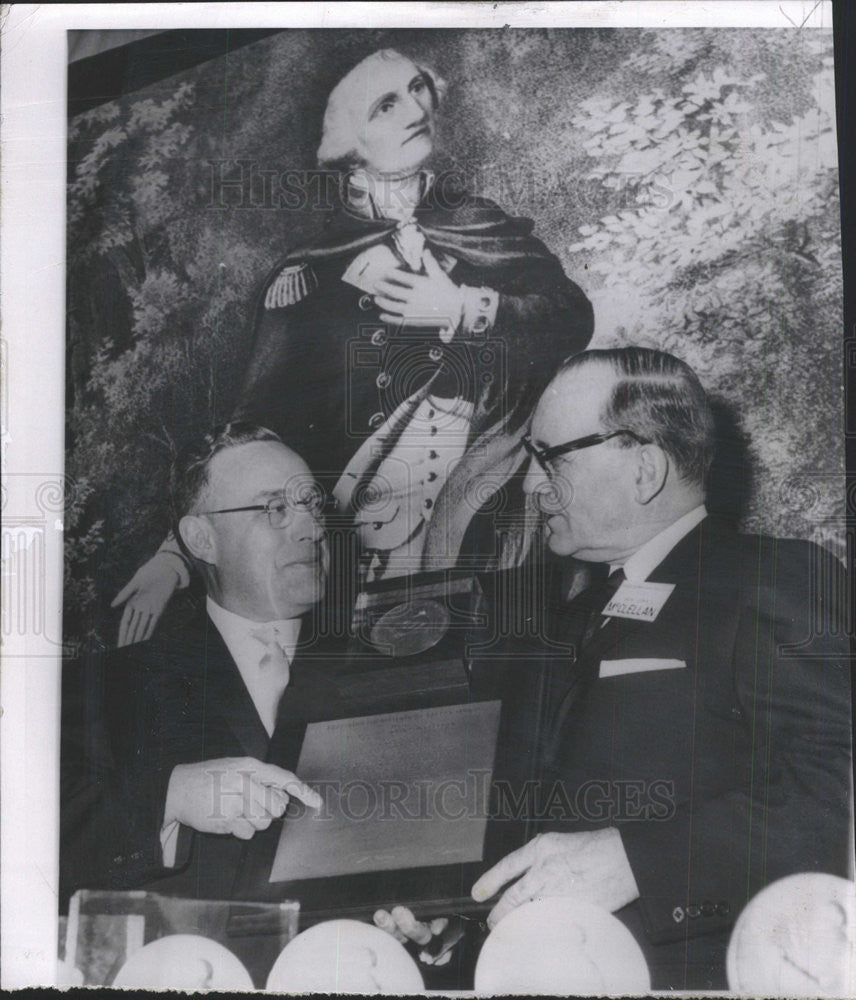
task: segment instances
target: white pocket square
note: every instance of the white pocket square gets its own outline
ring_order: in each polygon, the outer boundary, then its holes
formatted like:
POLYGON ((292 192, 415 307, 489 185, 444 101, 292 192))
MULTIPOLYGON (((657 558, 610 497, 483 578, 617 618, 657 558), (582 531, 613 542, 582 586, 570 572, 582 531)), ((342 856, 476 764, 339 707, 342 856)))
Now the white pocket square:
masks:
POLYGON ((599 678, 607 678, 625 674, 675 669, 686 668, 686 662, 678 659, 656 658, 627 658, 629 659, 602 660, 600 664, 599 678))

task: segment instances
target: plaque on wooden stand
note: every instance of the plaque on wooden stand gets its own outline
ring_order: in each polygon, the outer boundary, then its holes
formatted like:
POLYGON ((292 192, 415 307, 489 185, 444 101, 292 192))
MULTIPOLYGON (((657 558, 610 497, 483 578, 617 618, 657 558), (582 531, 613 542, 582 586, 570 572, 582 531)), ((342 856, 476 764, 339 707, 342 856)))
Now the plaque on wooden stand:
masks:
POLYGON ((343 694, 355 707, 370 711, 416 708, 467 701, 469 697, 468 668, 466 649, 469 638, 485 621, 484 596, 478 579, 470 575, 443 571, 370 584, 357 596, 352 621, 352 637, 348 647, 348 658, 352 669, 343 686, 343 694))

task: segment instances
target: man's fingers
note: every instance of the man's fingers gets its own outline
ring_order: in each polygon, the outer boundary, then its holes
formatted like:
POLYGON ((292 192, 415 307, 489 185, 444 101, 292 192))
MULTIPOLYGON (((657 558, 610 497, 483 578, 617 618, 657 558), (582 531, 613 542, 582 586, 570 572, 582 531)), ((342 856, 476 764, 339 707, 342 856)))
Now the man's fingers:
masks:
POLYGON ((390 914, 384 910, 377 910, 373 916, 373 920, 376 926, 390 934, 401 943, 406 943, 408 939, 404 933, 400 930, 397 924, 390 914))
POLYGON ((289 801, 289 795, 278 787, 261 783, 253 779, 250 785, 254 814, 267 819, 266 826, 274 819, 282 816, 285 811, 289 801))
POLYGON ((137 611, 131 632, 131 642, 139 642, 145 639, 148 626, 150 619, 149 615, 145 612, 141 611, 137 611))
POLYGON ((242 817, 238 817, 231 821, 229 828, 229 832, 240 839, 248 840, 252 838, 256 831, 252 824, 246 819, 242 817))
POLYGON ((289 796, 280 789, 270 785, 262 785, 265 795, 265 802, 267 810, 276 818, 282 817, 287 807, 289 800, 289 796))
POLYGON ((445 930, 448 925, 448 918, 438 918, 430 922, 429 927, 433 935, 439 935, 445 930))
POLYGON ((386 312, 381 312, 379 317, 382 322, 399 326, 403 321, 403 317, 400 313, 398 314, 386 312))
POLYGON ((131 605, 126 605, 120 621, 118 643, 119 647, 129 645, 129 636, 131 624, 135 614, 134 609, 131 605))
POLYGON ((136 634, 139 617, 139 613, 137 609, 129 606, 130 613, 128 619, 128 623, 126 631, 126 640, 127 644, 133 644, 136 640, 136 634))
POLYGON ((408 289, 405 286, 382 279, 375 283, 375 296, 382 295, 387 298, 403 302, 407 301, 409 297, 407 294, 408 289))
POLYGON ((133 577, 132 580, 119 591, 112 601, 110 607, 114 608, 123 603, 135 592, 136 588, 133 577))
POLYGON ((249 784, 248 791, 248 800, 243 803, 243 818, 248 819, 256 830, 266 829, 274 817, 270 808, 271 802, 267 789, 253 779, 249 784))
POLYGON ((143 631, 142 640, 143 641, 150 639, 155 629, 157 623, 159 619, 159 615, 151 613, 143 631))
POLYGON ((260 784, 273 786, 281 789, 290 796, 295 797, 311 808, 320 809, 323 804, 323 800, 319 793, 297 778, 292 772, 270 763, 260 763, 254 773, 254 779, 260 784))
POLYGON ((138 642, 142 641, 146 636, 146 631, 150 620, 149 613, 144 611, 138 610, 134 623, 133 630, 133 635, 132 642, 138 642))
POLYGON ((254 815, 249 821, 251 825, 256 832, 265 830, 269 828, 272 822, 273 818, 270 814, 258 815, 254 815))
POLYGON ((418 944, 425 945, 431 940, 432 934, 428 926, 417 920, 410 910, 401 906, 397 906, 392 911, 392 916, 401 931, 411 940, 418 944))
POLYGON ((471 892, 473 898, 480 902, 488 899, 495 895, 503 885, 527 871, 532 863, 532 845, 536 841, 530 841, 527 845, 509 854, 481 876, 473 886, 471 892))
POLYGON ((378 282, 386 282, 397 286, 401 288, 408 288, 412 289, 415 285, 417 276, 407 271, 400 269, 394 269, 384 273, 378 280, 378 282))
POLYGON ((534 891, 525 876, 506 890, 488 916, 488 925, 492 930, 505 915, 522 904, 531 900, 534 896, 534 891))
POLYGON ((406 306, 408 300, 402 299, 395 299, 388 296, 379 294, 375 296, 375 302, 383 311, 401 315, 402 307, 406 306))
POLYGON ((291 789, 286 787, 291 783, 301 784, 293 772, 272 763, 260 761, 254 758, 245 758, 244 765, 252 768, 253 778, 261 784, 274 786, 283 789, 291 795, 291 789))
POLYGON ((446 275, 439 263, 434 256, 430 249, 426 247, 423 253, 423 262, 426 274, 431 278, 446 275))

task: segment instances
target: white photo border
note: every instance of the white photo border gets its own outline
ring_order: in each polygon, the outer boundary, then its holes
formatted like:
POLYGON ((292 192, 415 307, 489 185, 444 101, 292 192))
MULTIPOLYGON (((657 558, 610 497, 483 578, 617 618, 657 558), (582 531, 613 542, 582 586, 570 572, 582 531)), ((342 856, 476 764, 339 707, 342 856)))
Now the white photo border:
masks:
POLYGON ((56 983, 57 962, 59 645, 62 602, 62 480, 64 456, 65 267, 67 30, 77 29, 135 29, 277 27, 607 27, 755 27, 832 28, 831 0, 746 0, 742 2, 641 2, 617 3, 261 3, 4 5, 0 23, 2 124, 2 227, 0 231, 0 293, 2 297, 3 383, 4 560, 7 555, 7 529, 11 526, 27 534, 33 491, 43 489, 40 510, 46 510, 43 579, 29 582, 43 588, 43 634, 3 626, 0 802, 2 806, 2 848, 0 852, 2 985, 9 988, 56 983))

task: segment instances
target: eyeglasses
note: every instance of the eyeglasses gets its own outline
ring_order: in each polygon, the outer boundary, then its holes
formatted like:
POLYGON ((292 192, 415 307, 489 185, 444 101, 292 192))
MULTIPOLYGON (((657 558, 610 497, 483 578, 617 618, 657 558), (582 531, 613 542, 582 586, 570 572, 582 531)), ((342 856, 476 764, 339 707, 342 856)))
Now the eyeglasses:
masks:
POLYGON ((284 529, 292 523, 297 514, 305 513, 320 521, 323 520, 325 514, 336 510, 338 505, 336 500, 330 497, 316 485, 300 487, 295 496, 284 495, 263 504, 198 512, 207 515, 238 512, 265 511, 271 527, 275 529, 284 529))
POLYGON ((589 448, 621 435, 626 435, 632 438, 639 444, 646 444, 651 443, 629 429, 621 429, 610 432, 589 435, 561 444, 545 448, 540 448, 533 443, 529 434, 523 436, 522 443, 528 454, 535 459, 548 476, 553 475, 554 469, 549 464, 559 457, 573 451, 589 448))

